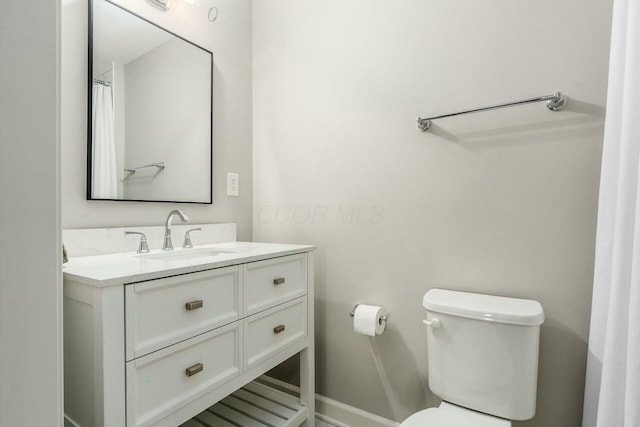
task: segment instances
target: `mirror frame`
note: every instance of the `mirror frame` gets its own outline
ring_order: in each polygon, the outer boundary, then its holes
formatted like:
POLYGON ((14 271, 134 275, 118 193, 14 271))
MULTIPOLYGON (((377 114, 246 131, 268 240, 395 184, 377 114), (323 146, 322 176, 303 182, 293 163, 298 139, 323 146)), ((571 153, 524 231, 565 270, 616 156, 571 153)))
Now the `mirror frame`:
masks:
POLYGON ((88 92, 87 97, 88 101, 87 110, 87 162, 86 199, 94 201, 140 202, 163 203, 206 204, 213 205, 213 177, 214 169, 213 156, 214 150, 213 141, 214 81, 213 77, 214 71, 213 52, 145 18, 136 13, 117 4, 110 0, 103 0, 112 5, 194 46, 204 51, 210 55, 211 61, 211 74, 210 79, 211 83, 210 94, 210 159, 209 182, 209 201, 189 201, 157 200, 96 198, 92 197, 92 181, 93 169, 92 165, 93 149, 93 99, 92 95, 93 83, 93 4, 94 0, 88 0, 88 92))

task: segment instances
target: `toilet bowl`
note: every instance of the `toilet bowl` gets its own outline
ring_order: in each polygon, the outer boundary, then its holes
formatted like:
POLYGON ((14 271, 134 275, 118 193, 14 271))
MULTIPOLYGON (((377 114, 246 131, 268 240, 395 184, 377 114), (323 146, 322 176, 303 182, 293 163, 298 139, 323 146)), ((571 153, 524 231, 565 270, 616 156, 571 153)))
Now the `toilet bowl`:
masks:
POLYGON ((508 420, 491 416, 457 406, 443 401, 439 408, 429 408, 413 414, 402 423, 399 427, 511 427, 512 423, 508 420))
POLYGON ((417 412, 401 423, 399 427, 512 427, 511 420, 527 420, 535 415, 539 342, 539 329, 545 318, 542 306, 536 301, 438 289, 432 289, 424 295, 423 306, 426 310, 427 340, 429 389, 444 401, 438 408, 430 408, 417 412))

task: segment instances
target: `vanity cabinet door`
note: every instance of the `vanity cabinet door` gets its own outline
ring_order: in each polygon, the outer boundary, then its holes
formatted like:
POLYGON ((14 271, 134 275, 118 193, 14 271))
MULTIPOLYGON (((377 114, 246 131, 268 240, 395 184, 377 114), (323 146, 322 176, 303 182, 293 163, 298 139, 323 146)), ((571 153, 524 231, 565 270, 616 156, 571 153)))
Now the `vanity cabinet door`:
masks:
POLYGON ((240 322, 233 323, 129 362, 126 365, 127 401, 127 426, 134 427, 150 426, 185 405, 239 375, 241 368, 240 346, 241 340, 240 322))
POLYGON ((307 298, 303 297, 275 307, 244 319, 244 349, 245 369, 249 369, 299 340, 303 340, 307 335, 307 298))
POLYGON ((132 284, 125 286, 126 328, 126 360, 131 360, 234 321, 240 318, 241 303, 240 280, 240 267, 234 266, 132 284))
POLYGON ((245 264, 244 269, 245 315, 251 315, 276 305, 302 296, 307 293, 307 287, 306 254, 299 254, 245 264))

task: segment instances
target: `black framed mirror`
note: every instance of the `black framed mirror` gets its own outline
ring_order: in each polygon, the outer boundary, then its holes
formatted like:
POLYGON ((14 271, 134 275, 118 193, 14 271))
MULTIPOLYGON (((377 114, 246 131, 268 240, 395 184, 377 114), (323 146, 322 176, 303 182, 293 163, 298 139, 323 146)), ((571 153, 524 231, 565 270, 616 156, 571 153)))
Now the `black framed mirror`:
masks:
POLYGON ((196 203, 209 204, 213 203, 213 56, 212 52, 141 17, 108 0, 89 0, 89 68, 87 179, 87 200, 96 200, 196 203))

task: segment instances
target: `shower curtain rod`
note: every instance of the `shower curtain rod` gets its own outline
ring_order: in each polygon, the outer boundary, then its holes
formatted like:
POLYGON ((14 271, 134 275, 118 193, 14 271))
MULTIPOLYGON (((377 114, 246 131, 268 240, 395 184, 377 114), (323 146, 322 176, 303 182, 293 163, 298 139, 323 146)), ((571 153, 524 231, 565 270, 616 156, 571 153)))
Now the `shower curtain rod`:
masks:
POLYGON ((549 95, 501 104, 492 106, 479 108, 463 111, 425 118, 419 117, 416 118, 417 127, 420 131, 425 132, 431 127, 431 120, 456 116, 466 114, 492 110, 531 103, 546 101, 547 108, 553 111, 559 111, 566 105, 566 97, 559 92, 549 95))
POLYGON ((93 79, 93 82, 99 84, 110 87, 112 84, 111 82, 107 82, 102 80, 97 79, 93 79))

